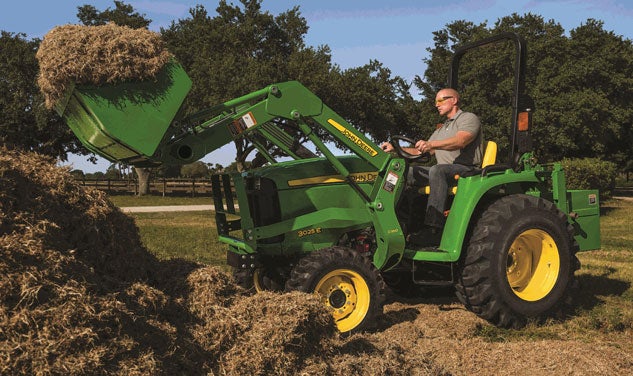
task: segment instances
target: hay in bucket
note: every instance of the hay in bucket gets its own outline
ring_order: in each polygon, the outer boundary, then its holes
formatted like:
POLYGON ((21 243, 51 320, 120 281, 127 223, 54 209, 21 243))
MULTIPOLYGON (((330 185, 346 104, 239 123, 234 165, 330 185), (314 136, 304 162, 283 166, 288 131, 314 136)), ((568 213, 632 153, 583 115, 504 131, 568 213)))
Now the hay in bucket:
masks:
POLYGON ((110 23, 105 25, 95 26, 69 25, 57 26, 45 35, 36 55, 40 66, 39 86, 45 98, 47 108, 52 109, 72 84, 87 85, 101 85, 138 80, 142 81, 153 78, 162 69, 172 56, 166 49, 160 34, 144 29, 135 29, 110 23))

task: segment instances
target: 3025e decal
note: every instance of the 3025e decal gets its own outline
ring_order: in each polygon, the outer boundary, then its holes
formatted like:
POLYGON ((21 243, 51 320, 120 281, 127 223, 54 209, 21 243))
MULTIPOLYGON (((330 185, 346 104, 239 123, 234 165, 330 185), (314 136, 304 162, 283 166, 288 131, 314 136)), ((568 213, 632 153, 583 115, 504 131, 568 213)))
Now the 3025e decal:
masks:
POLYGON ((299 230, 296 235, 300 238, 311 235, 319 234, 322 232, 322 228, 318 227, 319 228, 312 228, 303 230, 299 230))

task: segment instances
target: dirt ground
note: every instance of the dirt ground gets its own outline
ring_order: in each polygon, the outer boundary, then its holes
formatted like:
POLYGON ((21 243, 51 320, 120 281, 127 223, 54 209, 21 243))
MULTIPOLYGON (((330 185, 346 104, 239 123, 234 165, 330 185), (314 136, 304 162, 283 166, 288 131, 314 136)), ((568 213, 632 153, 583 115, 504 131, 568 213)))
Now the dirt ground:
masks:
POLYGON ((314 296, 300 293, 247 295, 232 283, 230 276, 214 268, 180 260, 160 261, 143 248, 133 221, 108 201, 103 193, 76 185, 67 170, 55 167, 54 161, 38 155, 0 149, 0 374, 106 374, 322 375, 629 375, 633 369, 633 344, 627 331, 594 335, 563 324, 556 334, 518 340, 502 336, 456 301, 448 291, 429 291, 412 300, 391 296, 376 330, 370 332, 340 337, 330 316, 314 296))

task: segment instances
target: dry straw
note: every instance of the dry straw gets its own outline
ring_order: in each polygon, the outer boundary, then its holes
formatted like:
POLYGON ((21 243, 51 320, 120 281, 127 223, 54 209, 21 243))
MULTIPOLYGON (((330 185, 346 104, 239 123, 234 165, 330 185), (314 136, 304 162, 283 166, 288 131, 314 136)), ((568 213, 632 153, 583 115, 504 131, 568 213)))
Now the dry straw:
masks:
POLYGON ((83 85, 99 85, 116 83, 133 80, 146 80, 154 77, 171 58, 159 34, 145 29, 136 29, 111 23, 106 25, 98 26, 66 25, 53 28, 44 38, 36 55, 40 66, 39 86, 45 98, 47 108, 53 108, 56 102, 61 98, 72 83, 83 85))
POLYGON ((144 248, 133 220, 111 204, 103 192, 84 188, 75 182, 67 169, 56 167, 54 160, 37 154, 20 152, 0 146, 0 375, 9 374, 121 374, 130 375, 163 374, 289 375, 302 374, 373 374, 396 374, 407 371, 403 358, 393 356, 393 346, 375 350, 359 344, 341 342, 330 315, 316 296, 296 292, 288 294, 265 293, 249 296, 225 273, 215 268, 181 260, 160 261, 144 248))

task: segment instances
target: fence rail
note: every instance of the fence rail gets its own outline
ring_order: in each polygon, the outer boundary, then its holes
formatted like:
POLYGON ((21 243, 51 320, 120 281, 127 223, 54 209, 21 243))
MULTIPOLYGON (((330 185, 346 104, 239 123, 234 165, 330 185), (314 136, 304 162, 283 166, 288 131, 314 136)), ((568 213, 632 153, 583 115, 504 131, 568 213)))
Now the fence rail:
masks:
MULTIPOLYGON (((155 178, 150 180, 149 185, 150 194, 163 196, 172 195, 210 196, 212 192, 211 182, 210 178, 202 179, 181 179, 155 178)), ((110 194, 138 194, 139 189, 138 180, 134 179, 80 179, 76 179, 82 186, 92 187, 106 192, 110 194)))

